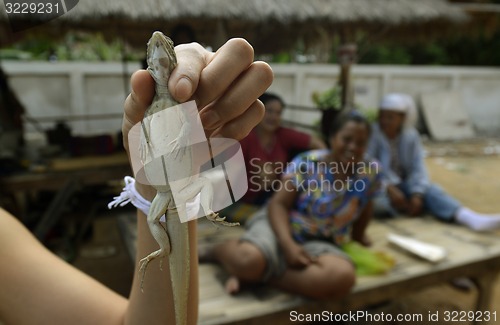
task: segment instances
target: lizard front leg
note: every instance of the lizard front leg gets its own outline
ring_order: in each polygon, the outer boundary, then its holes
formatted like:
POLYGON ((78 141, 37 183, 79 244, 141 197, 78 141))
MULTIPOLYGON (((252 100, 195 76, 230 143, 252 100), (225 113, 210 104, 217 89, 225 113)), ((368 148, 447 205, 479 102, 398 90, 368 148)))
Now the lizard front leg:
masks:
POLYGON ((212 210, 213 192, 213 188, 210 180, 204 177, 199 177, 192 182, 188 184, 177 194, 181 199, 182 202, 186 202, 200 193, 200 204, 208 220, 227 226, 236 226, 240 224, 237 222, 233 223, 225 221, 225 217, 219 217, 218 213, 217 213, 212 210))
MULTIPOLYGON (((171 249, 169 234, 167 232, 160 222, 161 217, 167 210, 172 201, 171 192, 157 192, 157 194, 153 200, 147 218, 149 228, 152 235, 160 247, 158 250, 151 253, 147 256, 140 260, 141 289, 142 291, 145 274, 148 264, 153 260, 157 258, 161 259, 169 254, 171 249)), ((162 260, 160 260, 160 269, 162 266, 162 260)))

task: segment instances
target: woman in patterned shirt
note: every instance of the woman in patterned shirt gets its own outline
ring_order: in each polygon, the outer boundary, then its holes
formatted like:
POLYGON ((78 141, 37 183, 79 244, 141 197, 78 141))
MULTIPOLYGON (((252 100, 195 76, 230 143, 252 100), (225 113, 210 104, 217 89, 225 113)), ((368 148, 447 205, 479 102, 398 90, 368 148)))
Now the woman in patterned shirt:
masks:
POLYGON ((378 163, 364 159, 365 150, 370 136, 370 125, 361 115, 353 113, 348 113, 337 118, 331 130, 330 143, 332 150, 316 150, 303 153, 295 158, 289 163, 281 181, 281 186, 271 199, 267 207, 259 211, 247 224, 247 231, 240 240, 229 241, 217 246, 212 252, 214 259, 220 262, 231 275, 226 284, 226 290, 233 293, 239 290, 240 281, 252 283, 267 282, 287 291, 318 299, 340 298, 349 292, 355 281, 355 269, 347 255, 340 250, 341 245, 352 239, 368 245, 364 234, 372 213, 372 198, 379 187, 378 163))

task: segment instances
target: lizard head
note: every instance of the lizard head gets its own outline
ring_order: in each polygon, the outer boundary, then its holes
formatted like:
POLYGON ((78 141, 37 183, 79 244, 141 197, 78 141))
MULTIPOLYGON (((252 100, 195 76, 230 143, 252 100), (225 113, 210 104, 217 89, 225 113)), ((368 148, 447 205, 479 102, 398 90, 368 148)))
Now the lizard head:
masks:
POLYGON ((174 47, 172 40, 159 31, 155 31, 147 44, 147 57, 148 69, 147 69, 154 79, 157 84, 166 85, 171 72, 176 67, 177 63, 174 47))

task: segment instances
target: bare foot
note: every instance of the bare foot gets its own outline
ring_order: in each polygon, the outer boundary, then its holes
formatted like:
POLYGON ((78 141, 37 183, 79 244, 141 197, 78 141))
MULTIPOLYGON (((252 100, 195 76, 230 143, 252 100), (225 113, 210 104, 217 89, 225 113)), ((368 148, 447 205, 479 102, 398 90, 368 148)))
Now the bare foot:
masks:
POLYGON ((201 244, 198 248, 198 259, 199 263, 216 263, 217 261, 215 255, 215 245, 213 244, 208 244, 201 246, 201 244))
POLYGON ((226 280, 225 285, 225 290, 228 294, 233 295, 239 292, 240 290, 240 282, 238 278, 234 276, 231 276, 226 280))

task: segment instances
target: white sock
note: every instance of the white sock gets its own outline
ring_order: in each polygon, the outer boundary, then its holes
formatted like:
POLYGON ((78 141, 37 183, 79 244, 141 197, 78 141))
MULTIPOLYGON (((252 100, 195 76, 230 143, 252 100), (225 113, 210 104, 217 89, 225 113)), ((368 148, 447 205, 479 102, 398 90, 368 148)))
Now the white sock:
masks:
POLYGON ((457 211, 455 215, 455 220, 459 223, 468 227, 476 231, 482 231, 500 228, 500 215, 493 215, 481 214, 471 210, 467 208, 461 207, 457 211))

